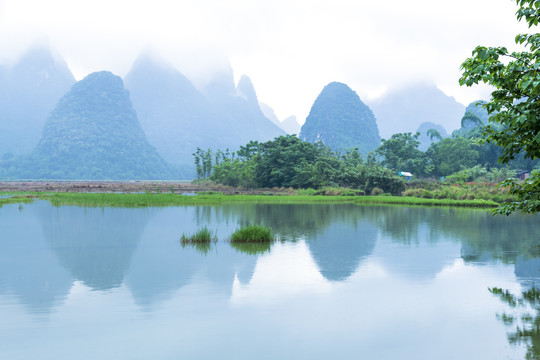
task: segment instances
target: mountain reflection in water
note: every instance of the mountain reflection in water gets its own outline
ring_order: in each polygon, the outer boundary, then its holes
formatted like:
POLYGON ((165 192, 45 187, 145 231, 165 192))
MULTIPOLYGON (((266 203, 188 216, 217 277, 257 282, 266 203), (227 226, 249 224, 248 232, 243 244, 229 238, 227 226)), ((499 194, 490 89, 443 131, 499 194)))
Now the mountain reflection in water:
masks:
MULTIPOLYGON (((433 331, 434 322, 452 324, 438 329, 439 335, 418 359, 459 357, 465 353, 469 356, 489 356, 491 350, 467 342, 470 336, 453 330, 459 328, 482 329, 490 341, 505 341, 505 333, 493 317, 500 302, 485 290, 493 286, 528 289, 540 281, 540 261, 530 250, 539 238, 538 218, 531 216, 494 217, 486 211, 464 209, 328 204, 294 205, 242 204, 156 208, 87 208, 67 206, 54 207, 44 200, 19 208, 17 204, 0 207, 0 223, 3 233, 0 243, 0 315, 6 320, 0 327, 0 334, 8 347, 0 352, 1 358, 21 358, 38 356, 27 349, 40 348, 33 340, 18 335, 37 327, 47 333, 51 342, 68 335, 72 320, 85 331, 68 346, 75 348, 102 331, 113 337, 114 327, 97 327, 94 316, 107 324, 109 320, 134 337, 156 331, 162 334, 160 352, 156 358, 215 356, 201 349, 204 332, 212 331, 217 344, 227 349, 242 340, 228 335, 227 326, 239 322, 235 330, 254 344, 271 334, 279 336, 281 345, 268 350, 268 358, 278 357, 297 348, 296 356, 310 352, 308 345, 313 346, 313 358, 329 357, 333 350, 339 358, 350 358, 362 348, 378 359, 396 359, 396 353, 377 342, 375 335, 390 332, 395 349, 411 351, 421 338, 433 331), (249 224, 269 225, 277 236, 277 241, 262 248, 235 247, 226 240, 237 228, 249 224), (217 233, 218 242, 203 251, 189 246, 182 247, 179 240, 182 233, 193 233, 204 225, 217 233), (169 348, 183 335, 182 347, 169 348), (172 332, 166 336, 158 330, 163 327, 172 332)), ((224 351, 222 358, 251 358, 254 348, 245 344, 241 354, 224 351)), ((131 356, 143 356, 152 353, 141 340, 136 342, 131 356)), ((49 359, 59 354, 51 349, 49 359)), ((102 356, 97 347, 92 354, 102 356)), ((504 354, 516 355, 514 349, 504 354)))

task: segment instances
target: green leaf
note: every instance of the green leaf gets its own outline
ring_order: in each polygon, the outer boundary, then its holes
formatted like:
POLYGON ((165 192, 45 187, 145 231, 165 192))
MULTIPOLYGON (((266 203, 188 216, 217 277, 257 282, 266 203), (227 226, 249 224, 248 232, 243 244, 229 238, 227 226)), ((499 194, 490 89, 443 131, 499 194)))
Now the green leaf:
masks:
POLYGON ((486 49, 480 49, 478 52, 478 57, 483 61, 487 60, 488 56, 486 49))
POLYGON ((532 80, 527 80, 523 82, 522 82, 521 86, 520 84, 521 89, 526 90, 529 86, 531 84, 532 80))

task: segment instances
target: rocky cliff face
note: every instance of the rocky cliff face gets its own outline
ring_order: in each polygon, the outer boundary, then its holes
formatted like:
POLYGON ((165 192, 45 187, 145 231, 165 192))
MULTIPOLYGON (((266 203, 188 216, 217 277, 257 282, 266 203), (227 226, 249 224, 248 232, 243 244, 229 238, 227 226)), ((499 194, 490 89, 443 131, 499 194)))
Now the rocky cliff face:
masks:
POLYGON ((364 155, 380 146, 380 140, 375 117, 369 107, 362 102, 356 93, 345 84, 334 82, 327 85, 316 99, 306 120, 301 129, 300 138, 313 143, 320 140, 326 145, 337 151, 342 151, 347 149, 358 148, 364 155))

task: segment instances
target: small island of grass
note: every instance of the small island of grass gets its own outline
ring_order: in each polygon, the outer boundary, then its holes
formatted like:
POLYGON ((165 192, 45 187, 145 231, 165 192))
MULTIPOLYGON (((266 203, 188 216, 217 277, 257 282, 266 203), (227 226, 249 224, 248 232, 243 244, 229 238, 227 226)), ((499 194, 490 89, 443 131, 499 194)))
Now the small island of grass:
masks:
POLYGON ((182 234, 180 241, 181 241, 182 245, 195 244, 209 244, 217 241, 217 237, 216 233, 212 231, 205 226, 191 234, 182 234))
POLYGON ((275 237, 272 232, 270 228, 260 225, 248 225, 250 226, 243 227, 237 230, 231 235, 230 240, 231 243, 269 243, 274 241, 275 237))

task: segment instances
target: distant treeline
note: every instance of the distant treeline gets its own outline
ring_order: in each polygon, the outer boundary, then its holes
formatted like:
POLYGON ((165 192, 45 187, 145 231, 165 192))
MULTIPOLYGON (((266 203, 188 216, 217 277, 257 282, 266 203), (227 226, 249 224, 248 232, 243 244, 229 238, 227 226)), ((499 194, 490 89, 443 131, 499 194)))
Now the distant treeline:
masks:
POLYGON ((361 154, 358 149, 351 149, 341 152, 334 151, 320 142, 314 144, 300 140, 295 135, 281 136, 263 143, 252 141, 241 147, 237 152, 205 150, 197 148, 194 157, 198 179, 209 179, 221 184, 251 188, 268 188, 277 187, 310 188, 316 189, 329 186, 345 187, 355 189, 367 194, 382 192, 394 194, 400 194, 404 191, 406 182, 397 172, 404 171, 412 173, 414 178, 446 179, 451 182, 499 182, 509 177, 515 177, 517 169, 532 169, 539 166, 538 160, 532 160, 522 157, 516 158, 506 164, 499 164, 500 149, 492 144, 481 142, 483 128, 479 126, 471 129, 456 131, 452 136, 443 139, 435 130, 428 132, 434 141, 425 152, 418 149, 420 143, 419 134, 405 133, 394 134, 389 140, 382 140, 382 144, 365 158, 361 154))
POLYGON ((432 129, 427 132, 433 142, 425 152, 418 149, 420 143, 418 139, 420 134, 404 133, 393 134, 389 140, 382 140, 381 146, 374 152, 383 166, 395 171, 407 171, 413 173, 416 178, 425 178, 458 177, 460 181, 475 181, 479 180, 491 182, 498 182, 515 175, 515 170, 531 170, 539 166, 539 159, 531 160, 519 155, 505 164, 498 162, 502 152, 500 147, 484 141, 484 122, 473 113, 466 113, 462 120, 462 128, 454 132, 450 137, 442 138, 436 130, 432 129), (474 127, 466 127, 472 123, 474 127))
POLYGON ((273 140, 262 143, 253 141, 243 146, 235 153, 197 149, 194 155, 198 179, 208 178, 221 184, 251 188, 291 187, 296 188, 320 188, 326 186, 339 186, 357 189, 366 193, 370 193, 379 189, 387 193, 399 194, 405 189, 405 181, 393 171, 381 165, 373 156, 368 156, 365 161, 357 149, 348 150, 342 153, 335 152, 321 143, 314 144, 303 141, 292 135, 278 137, 273 140))

